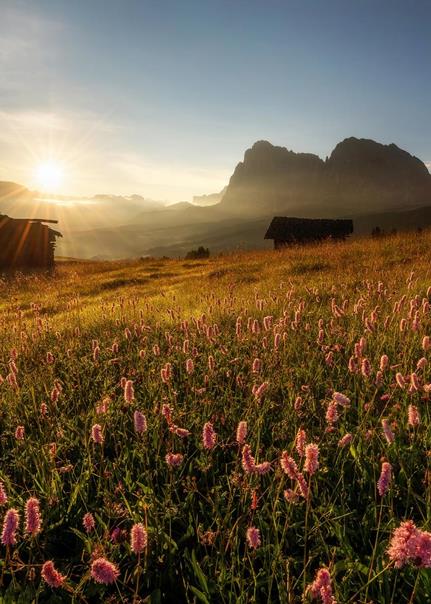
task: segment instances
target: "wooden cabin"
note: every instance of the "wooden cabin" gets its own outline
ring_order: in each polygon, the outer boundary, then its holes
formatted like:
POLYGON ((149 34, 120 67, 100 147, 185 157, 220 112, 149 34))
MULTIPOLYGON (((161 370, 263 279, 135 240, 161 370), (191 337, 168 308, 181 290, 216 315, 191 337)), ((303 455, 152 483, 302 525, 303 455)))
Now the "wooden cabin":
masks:
POLYGON ((54 265, 54 251, 57 237, 62 237, 61 233, 50 228, 45 223, 55 223, 59 222, 54 220, 34 219, 16 219, 0 214, 0 269, 29 268, 34 268, 51 269, 54 265))
POLYGON ((274 249, 280 249, 291 244, 318 241, 325 239, 330 239, 343 240, 353 232, 353 220, 331 219, 311 219, 287 217, 274 217, 266 233, 264 239, 274 239, 274 249))

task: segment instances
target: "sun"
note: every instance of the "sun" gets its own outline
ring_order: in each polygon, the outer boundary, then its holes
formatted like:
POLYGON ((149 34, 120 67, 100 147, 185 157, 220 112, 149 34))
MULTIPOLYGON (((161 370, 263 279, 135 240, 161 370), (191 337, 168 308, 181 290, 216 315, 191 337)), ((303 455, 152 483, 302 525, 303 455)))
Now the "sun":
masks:
POLYGON ((63 184, 64 178, 64 173, 63 166, 58 161, 52 160, 41 162, 36 168, 35 173, 35 177, 38 184, 44 190, 54 192, 63 184))

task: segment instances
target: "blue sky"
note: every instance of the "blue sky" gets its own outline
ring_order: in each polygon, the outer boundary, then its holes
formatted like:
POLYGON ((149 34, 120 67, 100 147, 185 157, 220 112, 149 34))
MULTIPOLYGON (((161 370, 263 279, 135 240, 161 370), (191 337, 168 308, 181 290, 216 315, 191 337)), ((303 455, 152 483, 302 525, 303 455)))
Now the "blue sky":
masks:
POLYGON ((244 152, 255 140, 266 139, 294 150, 314 152, 325 158, 339 140, 352 135, 398 144, 431 165, 431 1, 407 0, 222 1, 72 0, 0 0, 0 179, 17 181, 33 187, 36 166, 48 159, 60 162, 65 170, 60 192, 84 195, 102 192, 142 195, 174 201, 222 189, 244 152))

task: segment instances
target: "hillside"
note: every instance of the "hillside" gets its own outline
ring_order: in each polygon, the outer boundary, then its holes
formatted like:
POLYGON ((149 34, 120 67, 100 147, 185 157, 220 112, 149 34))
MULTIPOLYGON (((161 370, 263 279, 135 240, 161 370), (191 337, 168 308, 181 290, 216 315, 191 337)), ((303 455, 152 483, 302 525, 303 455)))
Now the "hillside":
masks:
POLYGON ((430 325, 431 281, 431 233, 291 248, 286 250, 230 254, 201 261, 150 259, 142 261, 61 263, 54 275, 32 274, 0 281, 0 387, 1 401, 0 504, 9 529, 2 535, 11 556, 4 556, 1 591, 4 601, 111 602, 124 599, 152 602, 274 602, 311 604, 310 590, 316 577, 325 577, 326 592, 339 603, 385 602, 392 604, 429 601, 431 544, 429 500, 431 356, 430 325))

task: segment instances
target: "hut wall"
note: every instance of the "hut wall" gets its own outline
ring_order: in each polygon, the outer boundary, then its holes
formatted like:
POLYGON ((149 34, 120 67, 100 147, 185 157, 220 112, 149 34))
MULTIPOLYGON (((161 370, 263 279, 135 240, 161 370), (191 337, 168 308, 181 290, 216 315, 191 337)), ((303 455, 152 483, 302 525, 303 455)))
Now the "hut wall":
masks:
POLYGON ((6 217, 0 218, 0 267, 8 267, 51 268, 54 264, 55 232, 45 225, 38 222, 32 222, 24 220, 16 220, 6 217))

